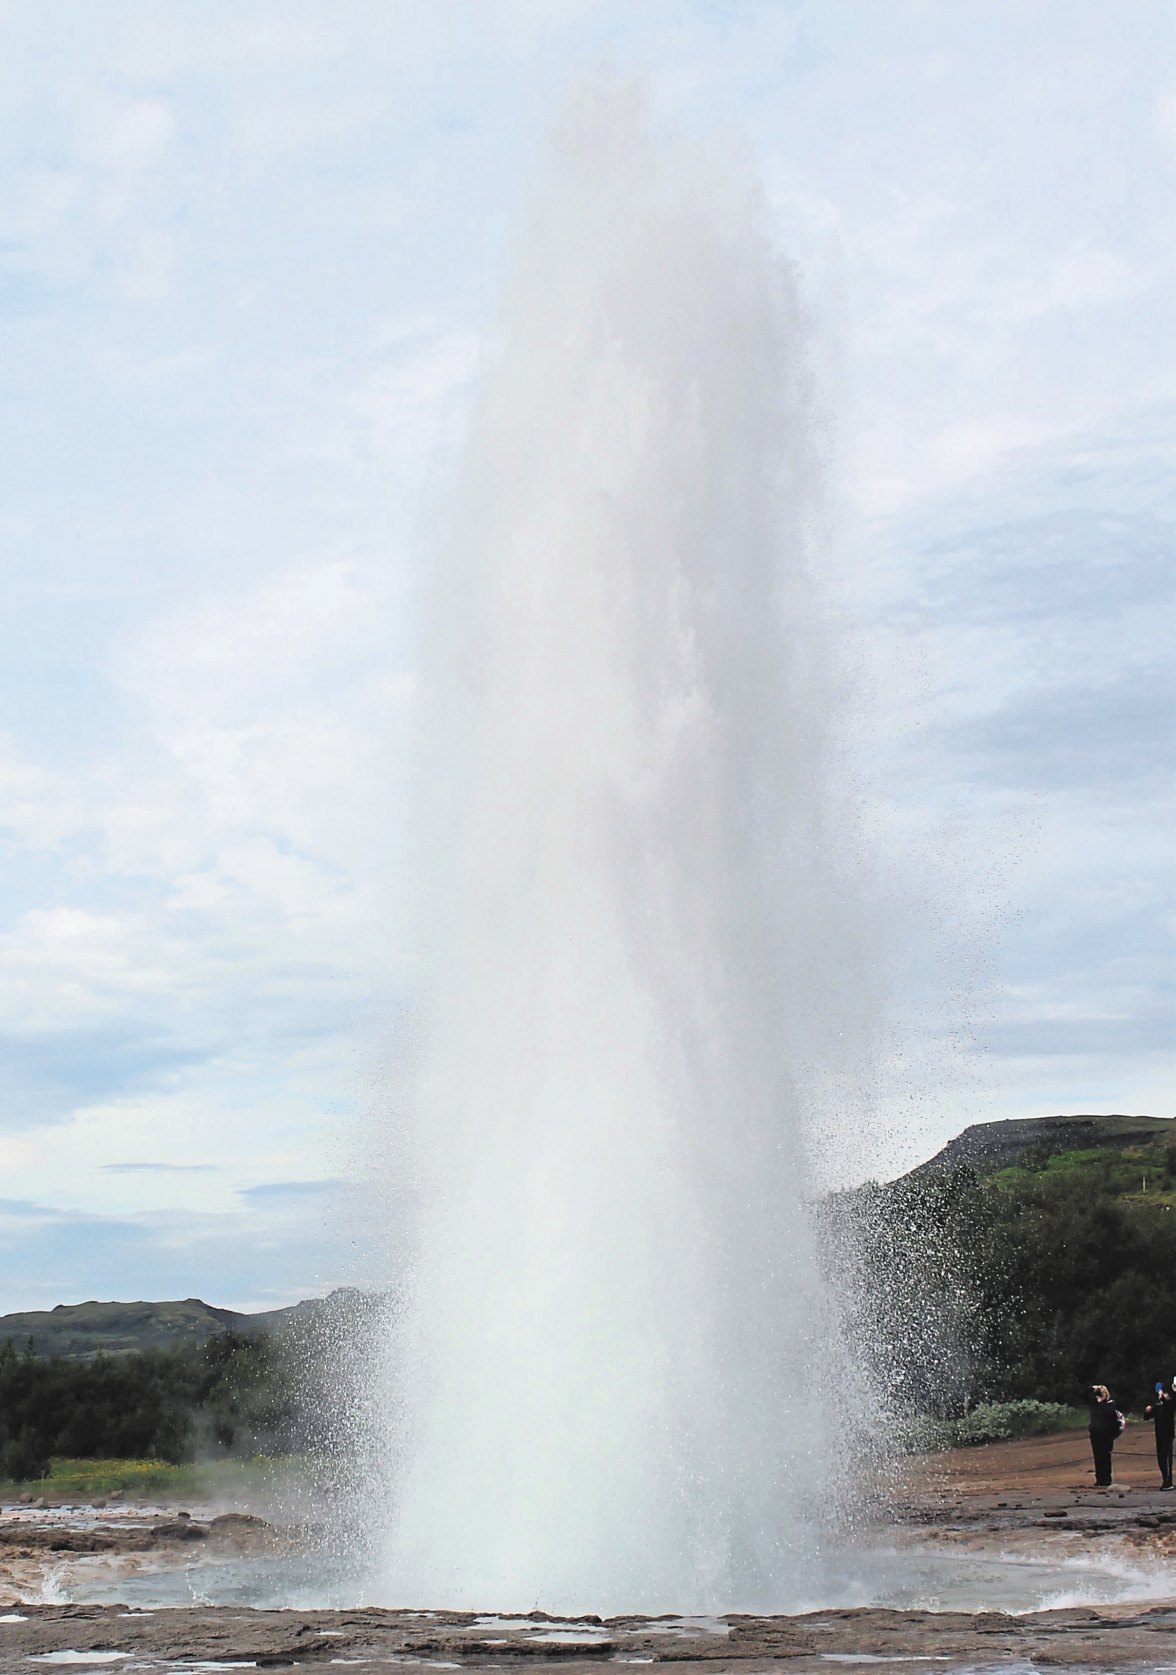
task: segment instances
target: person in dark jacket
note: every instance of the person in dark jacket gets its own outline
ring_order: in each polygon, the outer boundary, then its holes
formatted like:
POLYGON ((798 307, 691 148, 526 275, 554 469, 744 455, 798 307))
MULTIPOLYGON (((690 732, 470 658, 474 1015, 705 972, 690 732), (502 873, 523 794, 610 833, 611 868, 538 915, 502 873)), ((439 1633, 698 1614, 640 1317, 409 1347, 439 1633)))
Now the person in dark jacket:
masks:
POLYGON ((1161 1383, 1157 1383, 1155 1399, 1144 1411, 1144 1418, 1154 1421, 1157 1462, 1162 1476, 1162 1488, 1170 1491, 1173 1487, 1173 1446, 1176 1433, 1176 1377, 1167 1391, 1161 1383))
POLYGON ((1120 1418, 1106 1386, 1090 1386, 1084 1394, 1090 1413, 1089 1431, 1095 1469, 1096 1486, 1112 1486, 1112 1450, 1121 1428, 1120 1418))

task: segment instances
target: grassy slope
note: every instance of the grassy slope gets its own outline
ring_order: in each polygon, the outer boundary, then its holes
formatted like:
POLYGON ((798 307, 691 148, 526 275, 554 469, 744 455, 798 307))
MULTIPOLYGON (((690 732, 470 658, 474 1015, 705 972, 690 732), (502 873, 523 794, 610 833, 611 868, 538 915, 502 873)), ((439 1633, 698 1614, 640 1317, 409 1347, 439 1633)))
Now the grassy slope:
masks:
POLYGON ((1053 1153, 1096 1148, 1120 1150, 1176 1144, 1176 1120, 1169 1117, 1089 1115, 1059 1115, 1028 1119, 1015 1119, 971 1125, 947 1143, 939 1152, 910 1172, 909 1179, 964 1165, 986 1174, 1015 1165, 1024 1150, 1041 1147, 1053 1153))
POLYGON ((324 1298, 312 1298, 284 1308, 251 1315, 211 1306, 196 1298, 158 1302, 89 1302, 73 1305, 59 1305, 51 1311, 28 1311, 0 1316, 0 1345, 10 1336, 19 1352, 32 1336, 37 1356, 82 1359, 101 1353, 114 1355, 199 1344, 227 1330, 246 1334, 304 1329, 312 1332, 321 1324, 340 1321, 356 1310, 379 1303, 349 1288, 340 1288, 324 1298))
POLYGON ((1034 1155, 1032 1149, 1023 1156, 1020 1164, 995 1171, 989 1178, 994 1185, 1010 1190, 1024 1183, 1027 1174, 1043 1177, 1049 1182, 1063 1182, 1124 1204, 1170 1212, 1176 1201, 1176 1171, 1171 1162, 1174 1141, 1166 1139, 1126 1149, 1093 1148, 1034 1155))
POLYGON ((0 1316, 0 1344, 10 1335, 19 1350, 32 1336, 38 1357, 60 1355, 69 1358, 93 1355, 100 1351, 115 1354, 200 1343, 227 1329, 250 1330, 250 1317, 215 1308, 195 1298, 162 1302, 88 1302, 76 1305, 60 1305, 52 1311, 31 1311, 0 1316))

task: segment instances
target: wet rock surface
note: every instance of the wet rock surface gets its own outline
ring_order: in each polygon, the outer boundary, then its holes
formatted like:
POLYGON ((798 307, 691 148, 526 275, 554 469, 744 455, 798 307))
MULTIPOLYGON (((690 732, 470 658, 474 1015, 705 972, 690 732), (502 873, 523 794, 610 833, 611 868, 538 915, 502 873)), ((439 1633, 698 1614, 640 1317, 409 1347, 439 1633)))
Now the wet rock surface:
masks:
POLYGON ((25 1609, 21 1601, 83 1600, 93 1596, 93 1583, 106 1584, 123 1575, 172 1572, 203 1558, 219 1563, 258 1555, 269 1556, 293 1553, 305 1547, 305 1530, 280 1528, 255 1515, 236 1511, 217 1513, 209 1508, 196 1517, 138 1505, 96 1508, 90 1503, 37 1506, 17 1503, 0 1509, 0 1615, 25 1609))
POLYGON ((1019 1616, 868 1609, 818 1612, 798 1617, 555 1619, 541 1613, 510 1619, 447 1612, 349 1611, 271 1611, 197 1607, 140 1613, 121 1606, 22 1606, 0 1617, 0 1671, 36 1669, 35 1661, 137 1669, 235 1665, 269 1669, 315 1665, 501 1668, 576 1670, 607 1663, 706 1665, 710 1672, 766 1670, 781 1664, 791 1671, 829 1670, 832 1666, 931 1662, 945 1670, 1155 1671, 1176 1668, 1176 1605, 1122 1610, 1072 1609, 1019 1616))
POLYGON ((0 1516, 0 1568, 6 1559, 35 1556, 40 1553, 100 1553, 113 1554, 155 1552, 176 1544, 207 1543, 212 1547, 240 1551, 274 1550, 291 1538, 256 1516, 238 1513, 214 1515, 202 1523, 189 1515, 140 1519, 129 1517, 118 1523, 68 1517, 73 1508, 63 1508, 60 1516, 34 1520, 30 1517, 0 1516))

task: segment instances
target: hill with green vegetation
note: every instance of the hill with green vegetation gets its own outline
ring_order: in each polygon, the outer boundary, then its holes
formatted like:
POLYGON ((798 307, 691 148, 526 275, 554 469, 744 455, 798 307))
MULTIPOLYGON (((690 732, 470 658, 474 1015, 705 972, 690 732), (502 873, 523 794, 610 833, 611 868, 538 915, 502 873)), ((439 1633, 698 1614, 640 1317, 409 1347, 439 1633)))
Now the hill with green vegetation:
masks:
POLYGON ((294 1368, 285 1364, 272 1336, 219 1332, 201 1344, 81 1359, 40 1358, 29 1345, 19 1355, 10 1337, 0 1347, 0 1478, 27 1481, 46 1475, 52 1457, 150 1459, 179 1463, 203 1453, 229 1452, 238 1442, 252 1452, 288 1449, 297 1429, 294 1368))
POLYGON ((82 1358, 100 1353, 115 1354, 200 1344, 212 1336, 231 1330, 250 1331, 249 1317, 213 1307, 196 1298, 179 1301, 122 1303, 91 1301, 75 1305, 59 1305, 51 1311, 29 1311, 0 1316, 0 1342, 10 1337, 23 1348, 31 1338, 37 1355, 82 1358))
POLYGON ((854 1302, 856 1337, 874 1357, 876 1376, 889 1382, 897 1411, 955 1417, 979 1403, 1025 1400, 1073 1405, 1089 1383, 1106 1383, 1122 1409, 1141 1410, 1157 1380, 1176 1376, 1176 1154, 1176 1125, 1169 1119, 1081 1119, 1019 1125, 1026 1144, 1010 1159, 1006 1145, 955 1151, 956 1161, 837 1196, 826 1213, 826 1243, 854 1302), (1095 1131, 1102 1144, 1074 1147, 1061 1142, 1083 1137, 1079 1122, 1140 1125, 1130 1134, 1115 1126, 1095 1131))
POLYGON ((969 1126, 926 1162, 909 1173, 913 1176, 942 1172, 963 1165, 986 1172, 1015 1164, 1023 1152, 1031 1148, 1043 1148, 1051 1155, 1074 1150, 1112 1149, 1123 1150, 1154 1144, 1176 1143, 1176 1124, 1172 1119, 1149 1116, 1101 1115, 1080 1114, 1006 1120, 969 1126))
POLYGON ((0 1316, 0 1344, 9 1336, 21 1349, 32 1339, 35 1352, 39 1357, 89 1358, 101 1352, 108 1355, 196 1346, 225 1331, 243 1335, 283 1332, 295 1325, 346 1309, 350 1297, 359 1295, 344 1287, 326 1298, 306 1300, 285 1308, 253 1314, 217 1308, 195 1297, 179 1301, 89 1302, 73 1305, 58 1305, 49 1311, 27 1311, 0 1316))
POLYGON ((193 1331, 189 1339, 127 1352, 40 1356, 34 1339, 19 1347, 10 1334, 0 1341, 0 1480, 31 1481, 48 1474, 53 1459, 185 1462, 280 1456, 336 1456, 357 1423, 357 1403, 373 1381, 359 1372, 361 1359, 377 1336, 371 1327, 387 1306, 386 1299, 340 1290, 326 1299, 261 1317, 269 1327, 245 1333, 223 1326, 224 1310, 180 1314, 180 1329, 193 1331), (205 1331, 210 1317, 218 1329, 205 1331))

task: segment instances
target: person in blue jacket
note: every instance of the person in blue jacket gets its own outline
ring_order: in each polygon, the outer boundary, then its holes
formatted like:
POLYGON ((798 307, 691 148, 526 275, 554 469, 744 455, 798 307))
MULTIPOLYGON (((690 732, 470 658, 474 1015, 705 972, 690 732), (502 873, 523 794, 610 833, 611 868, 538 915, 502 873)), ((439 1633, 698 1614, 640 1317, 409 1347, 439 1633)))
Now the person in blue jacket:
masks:
POLYGON ((1162 1489, 1173 1490, 1173 1446, 1176 1433, 1176 1377, 1167 1390, 1161 1382, 1155 1384, 1155 1399, 1144 1411, 1144 1418, 1154 1421, 1157 1462, 1162 1476, 1162 1489))

